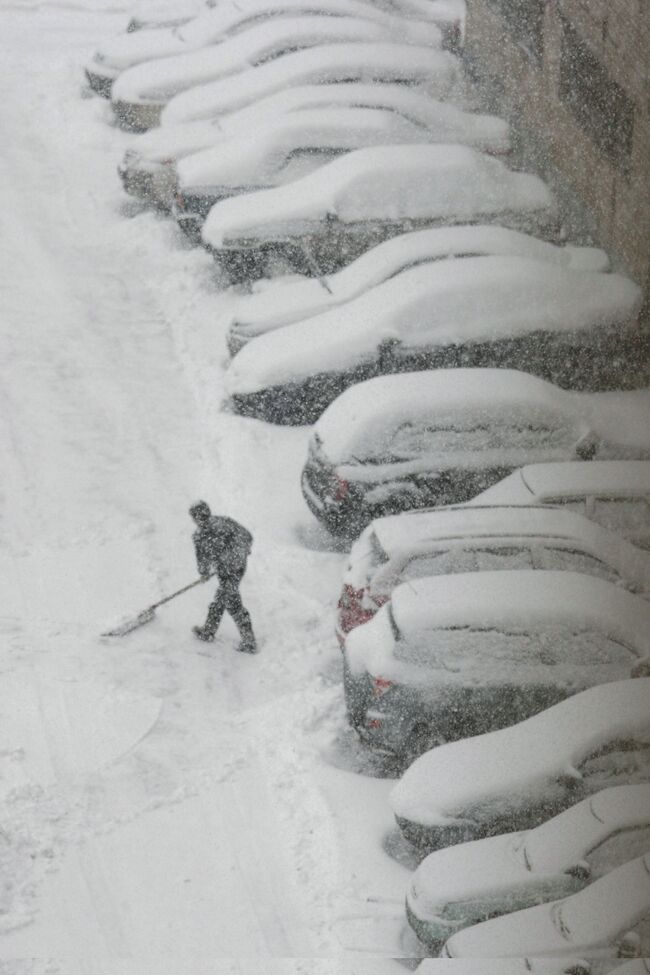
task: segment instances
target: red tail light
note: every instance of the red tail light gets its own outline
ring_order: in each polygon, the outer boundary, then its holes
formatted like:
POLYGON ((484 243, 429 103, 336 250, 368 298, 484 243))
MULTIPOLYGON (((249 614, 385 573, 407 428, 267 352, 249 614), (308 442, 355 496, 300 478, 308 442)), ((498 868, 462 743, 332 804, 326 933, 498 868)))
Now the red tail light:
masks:
POLYGON ((360 605, 364 593, 364 589, 356 589, 348 584, 344 584, 341 593, 338 604, 339 609, 353 609, 360 605))
POLYGON ((373 602, 378 608, 382 606, 389 601, 389 595, 382 595, 380 596, 375 596, 371 597, 373 602))
POLYGON ((375 698, 382 697, 394 685, 393 681, 379 677, 375 677, 373 680, 373 694, 375 698))
POLYGON ((349 492, 349 481, 338 478, 336 480, 336 485, 333 496, 335 501, 341 501, 345 499, 349 492))

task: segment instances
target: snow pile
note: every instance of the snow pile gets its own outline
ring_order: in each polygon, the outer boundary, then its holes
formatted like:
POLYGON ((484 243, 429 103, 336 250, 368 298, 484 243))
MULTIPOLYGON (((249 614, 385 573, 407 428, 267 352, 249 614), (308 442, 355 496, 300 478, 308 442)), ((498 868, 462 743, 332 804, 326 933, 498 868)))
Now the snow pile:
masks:
MULTIPOLYGON (((474 821, 489 810, 516 808, 532 803, 543 796, 560 775, 575 774, 575 770, 586 757, 610 741, 632 739, 650 742, 650 678, 638 678, 593 687, 516 725, 480 736, 443 745, 424 754, 413 763, 391 792, 390 801, 396 816, 428 826, 449 825, 469 817, 474 821)), ((619 626, 626 621, 617 619, 619 626)))
POLYGON ((235 308, 235 319, 239 332, 253 336, 312 316, 353 299, 409 267, 451 257, 490 255, 524 257, 574 269, 600 271, 608 271, 609 261, 605 252, 597 248, 565 246, 560 247, 523 233, 497 226, 470 225, 433 228, 391 238, 368 251, 340 271, 327 277, 328 292, 315 278, 281 278, 257 282, 251 295, 239 296, 235 308))
POLYGON ((203 228, 203 240, 212 247, 221 247, 242 237, 261 241, 294 237, 310 232, 322 232, 325 220, 334 219, 344 224, 376 220, 384 222, 418 219, 445 223, 477 222, 508 213, 549 220, 556 212, 551 193, 539 178, 530 174, 512 172, 501 161, 456 143, 426 146, 394 145, 357 150, 286 187, 249 194, 241 199, 222 201, 210 213, 203 228))
POLYGON ((339 81, 382 82, 402 82, 421 85, 436 97, 448 97, 462 88, 462 69, 459 61, 450 54, 422 46, 408 46, 395 43, 339 44, 323 44, 311 50, 293 52, 229 78, 196 87, 173 98, 162 111, 161 123, 165 125, 229 113, 248 105, 265 96, 291 86, 313 83, 326 84, 339 81))

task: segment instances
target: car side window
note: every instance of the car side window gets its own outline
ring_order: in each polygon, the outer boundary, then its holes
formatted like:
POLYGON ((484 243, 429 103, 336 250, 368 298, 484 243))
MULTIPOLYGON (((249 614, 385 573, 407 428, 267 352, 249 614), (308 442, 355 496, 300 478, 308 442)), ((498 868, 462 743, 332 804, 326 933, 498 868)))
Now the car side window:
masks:
POLYGON ((609 581, 615 582, 619 579, 619 575, 614 569, 595 557, 581 551, 543 545, 534 547, 534 565, 535 569, 552 570, 565 570, 579 572, 609 581))
POLYGON ((636 535, 650 534, 650 506, 646 497, 613 498, 609 497, 595 497, 593 503, 593 520, 611 531, 617 532, 627 536, 631 534, 636 535))
POLYGON ((650 824, 643 826, 616 831, 588 853, 585 858, 590 867, 592 880, 600 877, 619 866, 647 852, 650 848, 650 824))
POLYGON ((303 147, 294 150, 281 160, 279 166, 283 183, 287 183, 310 173, 322 165, 345 153, 345 149, 330 147, 303 147))
POLYGON ((589 516, 590 507, 585 496, 566 496, 561 495, 557 496, 544 496, 539 498, 540 502, 548 505, 561 507, 566 510, 587 516, 589 516))
POLYGON ((430 576, 445 575, 455 570, 450 569, 449 551, 439 551, 423 555, 415 556, 405 563, 399 575, 399 582, 430 576))
POLYGON ((650 741, 644 742, 631 739, 613 739, 584 760, 580 766, 580 771, 588 787, 590 792, 617 785, 644 783, 650 780, 650 741))

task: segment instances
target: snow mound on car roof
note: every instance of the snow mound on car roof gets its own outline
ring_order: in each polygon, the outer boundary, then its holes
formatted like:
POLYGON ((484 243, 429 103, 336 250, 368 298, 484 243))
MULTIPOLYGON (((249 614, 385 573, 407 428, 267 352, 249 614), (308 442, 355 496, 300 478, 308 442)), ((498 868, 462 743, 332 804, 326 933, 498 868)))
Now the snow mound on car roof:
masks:
POLYGON ((390 801, 396 816, 429 826, 451 824, 459 816, 463 817, 471 806, 502 803, 515 805, 542 793, 557 776, 568 773, 601 744, 610 739, 634 736, 650 742, 650 677, 603 684, 582 692, 516 725, 483 735, 442 745, 420 756, 409 768, 390 794, 390 801))
POLYGON ((288 185, 221 202, 212 209, 203 227, 203 240, 216 248, 238 237, 256 237, 260 239, 278 239, 311 231, 329 217, 347 223, 378 219, 395 221, 421 218, 467 222, 506 212, 543 213, 554 214, 555 208, 552 193, 538 176, 512 172, 499 160, 457 143, 421 146, 395 145, 359 149, 288 185))
POLYGON ((166 124, 213 116, 231 112, 290 85, 313 82, 323 84, 334 81, 404 81, 425 86, 430 93, 439 97, 460 94, 463 82, 460 61, 449 53, 422 46, 412 46, 395 43, 343 43, 337 44, 323 44, 309 50, 296 51, 224 79, 196 87, 173 97, 162 112, 161 123, 166 124))
POLYGON ((566 624, 583 629, 600 628, 632 648, 631 660, 650 655, 650 604, 604 580, 577 572, 524 570, 472 572, 422 578, 403 583, 393 591, 391 599, 393 619, 401 633, 408 639, 433 628, 476 627, 487 629, 509 626, 520 627, 526 632, 535 632, 556 624, 566 624))
MULTIPOLYGON (((341 372, 376 360, 380 343, 384 340, 398 340, 408 349, 434 345, 440 346, 473 341, 492 341, 510 336, 545 331, 575 340, 583 329, 588 342, 590 328, 627 323, 635 317, 641 301, 641 289, 623 275, 573 271, 526 258, 482 256, 419 266, 405 271, 346 304, 327 311, 302 323, 295 323, 264 334, 241 350, 229 368, 228 379, 230 391, 244 393, 326 372, 341 372)), ((355 405, 361 408, 361 397, 374 397, 373 387, 364 384, 355 405)))

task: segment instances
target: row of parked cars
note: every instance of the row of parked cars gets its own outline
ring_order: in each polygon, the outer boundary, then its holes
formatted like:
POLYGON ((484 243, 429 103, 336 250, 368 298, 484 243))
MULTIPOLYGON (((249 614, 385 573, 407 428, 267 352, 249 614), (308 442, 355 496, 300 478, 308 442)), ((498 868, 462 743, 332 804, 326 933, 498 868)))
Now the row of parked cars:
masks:
POLYGON ((314 424, 301 482, 305 502, 324 528, 353 542, 335 619, 348 719, 367 746, 398 758, 405 772, 390 796, 397 823, 419 860, 406 897, 406 919, 429 954, 476 960, 467 972, 493 971, 477 959, 499 958, 498 972, 594 972, 616 969, 622 975, 645 975, 650 934, 650 443, 634 391, 648 382, 648 364, 640 322, 641 290, 596 246, 568 243, 556 199, 539 176, 515 170, 507 122, 482 112, 462 65, 463 0, 182 0, 145 17, 139 12, 125 34, 103 45, 85 69, 90 87, 110 100, 117 123, 136 133, 118 171, 126 191, 175 218, 189 239, 211 251, 223 281, 236 297, 227 336, 229 409, 277 424, 314 424))

